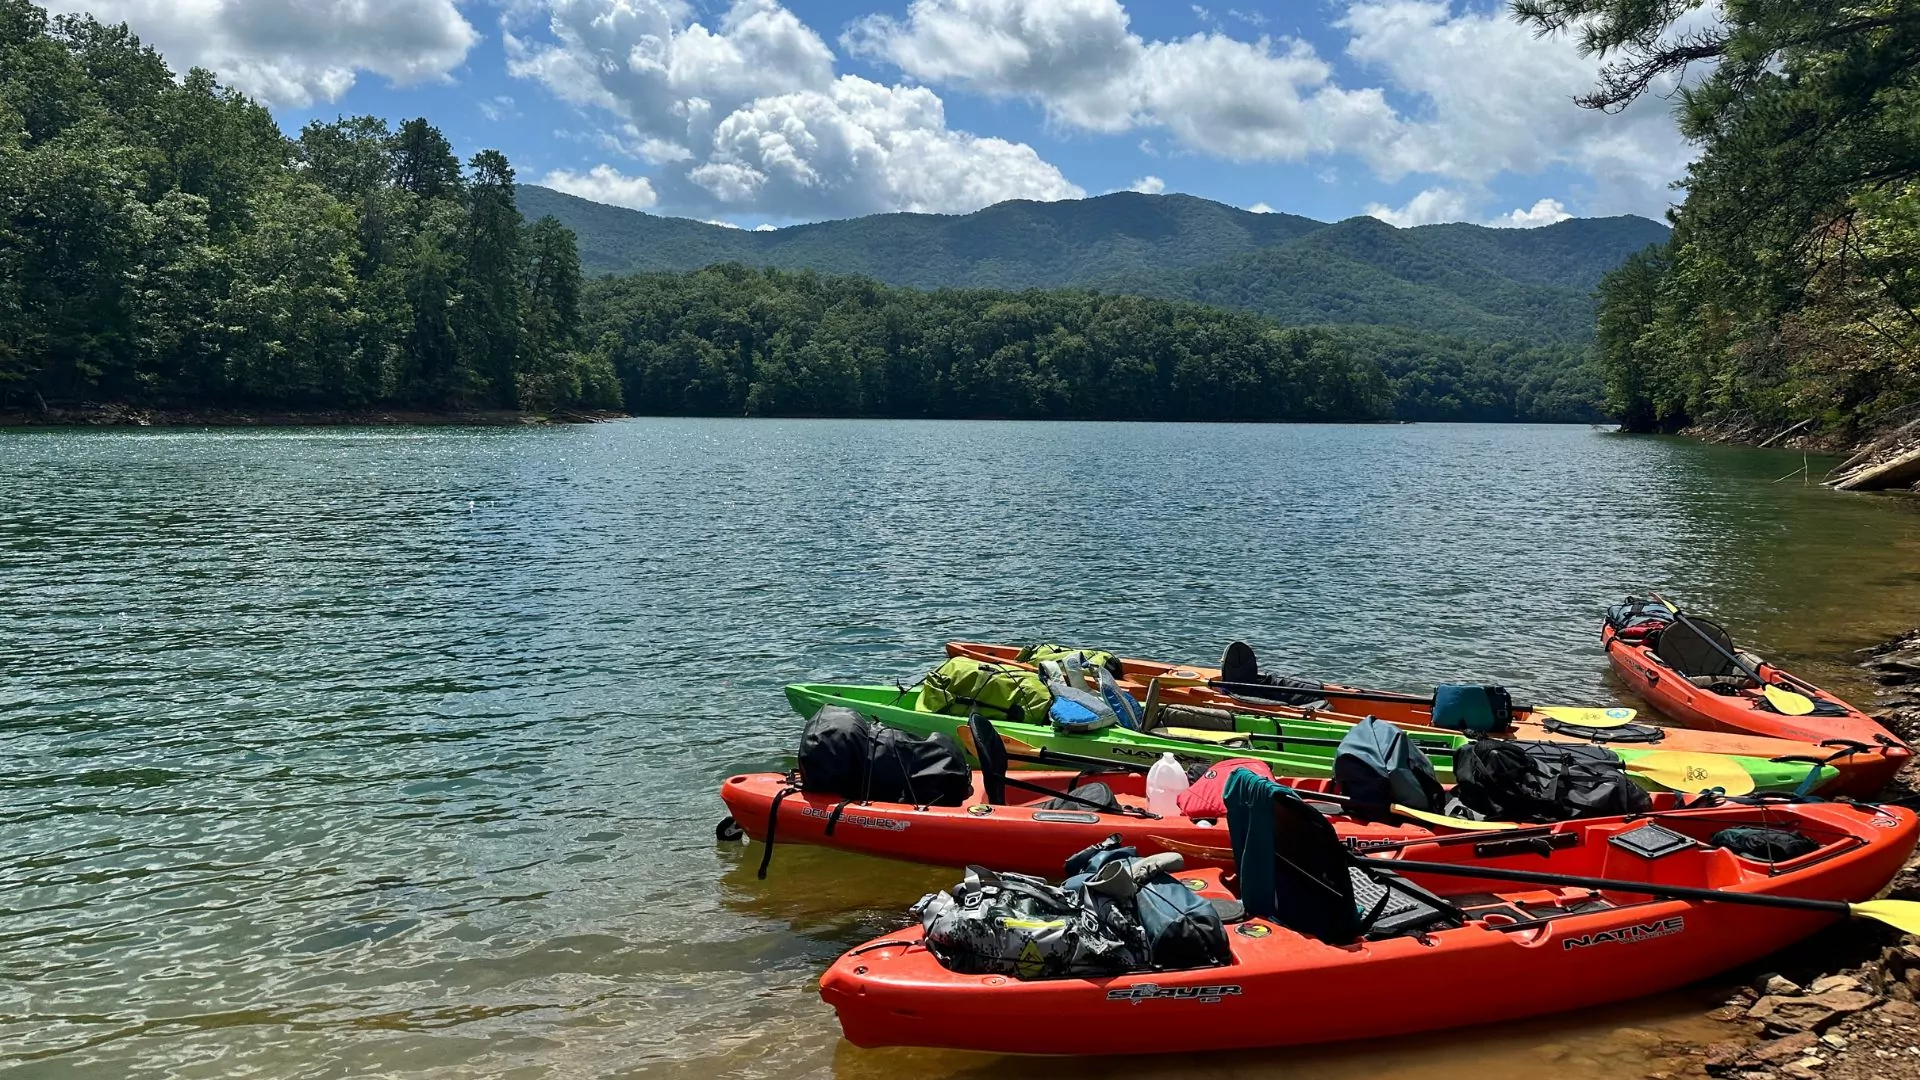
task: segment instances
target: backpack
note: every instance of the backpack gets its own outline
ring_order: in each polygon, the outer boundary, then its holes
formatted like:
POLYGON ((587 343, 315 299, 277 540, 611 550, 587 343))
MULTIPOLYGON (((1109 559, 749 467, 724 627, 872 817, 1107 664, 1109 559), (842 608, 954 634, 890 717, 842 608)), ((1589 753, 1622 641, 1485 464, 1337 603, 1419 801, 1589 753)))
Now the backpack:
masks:
POLYGON ((1511 729, 1513 722, 1513 708, 1511 696, 1503 687, 1493 686, 1442 684, 1435 689, 1431 710, 1432 725, 1444 729, 1477 733, 1503 732, 1511 729))
POLYGON ((1085 734, 1118 724, 1118 716, 1102 695, 1088 690, 1074 688, 1064 682, 1049 681, 1044 685, 1052 698, 1046 715, 1057 730, 1071 734, 1085 734))
POLYGON ((1106 667, 1094 668, 1098 691, 1113 710, 1121 726, 1133 730, 1142 730, 1144 726, 1144 708, 1134 697, 1120 688, 1115 678, 1106 667))
POLYGON ((1120 846, 1117 835, 1068 858, 1065 868, 1069 876, 1062 886, 1101 914, 1102 922, 1130 944, 1146 969, 1174 970, 1223 965, 1231 962, 1231 952, 1222 920, 1215 907, 1172 876, 1184 863, 1178 854, 1164 854, 1141 860, 1133 847, 1120 846))
POLYGON ((1651 799, 1629 776, 1620 757, 1605 747, 1579 744, 1481 739, 1457 750, 1454 759, 1455 786, 1446 813, 1488 820, 1543 822, 1641 813, 1651 809, 1651 799))
POLYGON ((1796 831, 1762 827, 1736 827, 1719 830, 1711 836, 1709 842, 1713 846, 1727 849, 1742 857, 1771 864, 1798 858, 1818 850, 1818 844, 1810 838, 1796 831))
POLYGON ((1672 611, 1664 605, 1652 600, 1633 597, 1628 597, 1625 603, 1609 606, 1605 622, 1622 638, 1628 640, 1642 639, 1661 629, 1673 621, 1672 611))
POLYGON ((1385 816, 1391 804, 1401 804, 1417 810, 1437 810, 1446 798, 1431 761, 1400 728, 1370 716, 1355 724, 1337 746, 1332 774, 1341 792, 1348 797, 1357 816, 1385 816))
POLYGON ((1105 783, 1094 781, 1074 786, 1068 793, 1072 798, 1054 797, 1032 804, 1032 809, 1111 813, 1123 813, 1122 808, 1111 787, 1105 783))
POLYGON ((975 710, 993 720, 1044 724, 1052 699, 1040 677, 1032 671, 989 663, 964 657, 954 657, 943 663, 924 679, 916 707, 921 711, 966 717, 975 710))
POLYGON ((920 919, 927 947, 944 968, 962 974, 1005 975, 1025 980, 1053 978, 1111 976, 1139 969, 1141 957, 1123 940, 1102 924, 1101 914, 1070 890, 1027 875, 995 873, 978 866, 967 866, 963 881, 948 891, 925 895, 910 912, 920 919))
POLYGON ((1208 764, 1199 777, 1177 796, 1177 805, 1181 813, 1189 819, 1219 819, 1226 816, 1224 791, 1228 777, 1236 770, 1245 769, 1271 781, 1273 774, 1270 765, 1261 759, 1235 758, 1208 764))
POLYGON ((797 759, 802 789, 866 801, 952 806, 963 805, 973 797, 971 772, 955 738, 939 732, 920 738, 870 721, 843 706, 823 706, 805 726, 797 759))

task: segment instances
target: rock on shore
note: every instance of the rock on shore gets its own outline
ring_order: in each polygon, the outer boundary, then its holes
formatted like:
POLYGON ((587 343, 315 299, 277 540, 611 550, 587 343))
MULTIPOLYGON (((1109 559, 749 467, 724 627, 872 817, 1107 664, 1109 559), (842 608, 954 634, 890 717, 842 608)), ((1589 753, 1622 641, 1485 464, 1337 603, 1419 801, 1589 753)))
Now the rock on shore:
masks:
MULTIPOLYGON (((1853 924, 1857 932, 1823 950, 1818 969, 1766 974, 1711 1015, 1729 1025, 1729 1038, 1700 1049, 1693 1059, 1706 1075, 1756 1080, 1920 1080, 1920 941, 1909 935, 1893 946, 1873 947, 1888 940, 1888 931, 1853 924)), ((1862 651, 1862 664, 1884 688, 1876 718, 1905 740, 1920 740, 1920 629, 1862 651)), ((1920 857, 1915 857, 1891 884, 1887 896, 1920 901, 1920 857)), ((1908 798, 1920 792, 1920 769, 1910 763, 1884 794, 1889 798, 1908 798)))

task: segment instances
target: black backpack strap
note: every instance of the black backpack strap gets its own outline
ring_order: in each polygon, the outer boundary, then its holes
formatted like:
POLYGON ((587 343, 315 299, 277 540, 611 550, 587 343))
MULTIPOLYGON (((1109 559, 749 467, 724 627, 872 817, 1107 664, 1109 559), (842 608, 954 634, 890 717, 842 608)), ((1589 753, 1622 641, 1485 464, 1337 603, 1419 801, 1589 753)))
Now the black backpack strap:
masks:
POLYGON ((855 800, 844 798, 841 802, 837 803, 828 817, 824 832, 824 836, 832 836, 844 809, 855 800))
POLYGON ((777 792, 770 806, 765 836, 765 848, 757 873, 757 879, 762 880, 766 879, 774 847, 779 807, 786 797, 799 791, 797 786, 790 784, 777 792))

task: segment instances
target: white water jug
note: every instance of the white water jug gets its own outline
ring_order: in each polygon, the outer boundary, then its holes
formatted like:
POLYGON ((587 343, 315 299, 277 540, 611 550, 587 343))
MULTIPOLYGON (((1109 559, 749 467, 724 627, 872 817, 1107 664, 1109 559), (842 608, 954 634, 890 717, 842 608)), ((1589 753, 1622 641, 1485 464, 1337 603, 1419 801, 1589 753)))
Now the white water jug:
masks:
POLYGON ((1171 753, 1164 753, 1149 771, 1146 785, 1149 811, 1163 817, 1178 817, 1177 796, 1188 788, 1189 782, 1185 771, 1171 753))

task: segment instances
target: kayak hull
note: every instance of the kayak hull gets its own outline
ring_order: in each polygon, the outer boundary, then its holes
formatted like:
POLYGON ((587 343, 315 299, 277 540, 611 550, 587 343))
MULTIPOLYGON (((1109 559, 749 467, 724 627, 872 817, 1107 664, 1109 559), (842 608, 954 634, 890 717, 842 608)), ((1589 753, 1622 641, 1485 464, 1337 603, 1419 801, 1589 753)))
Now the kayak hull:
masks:
MULTIPOLYGON (((1189 867, 1232 867, 1230 841, 1224 820, 1204 823, 1182 816, 1152 819, 1085 809, 1042 809, 1035 805, 1049 796, 1009 790, 1009 805, 987 805, 983 778, 976 773, 973 796, 964 806, 923 806, 878 802, 851 802, 838 795, 791 791, 775 805, 776 797, 790 786, 786 773, 753 773, 731 777, 721 783, 721 798, 734 822, 755 842, 765 843, 771 822, 775 842, 815 845, 872 856, 942 866, 988 865, 998 870, 1042 876, 1059 876, 1068 857, 1115 834, 1142 855, 1179 852, 1189 867), (841 804, 847 803, 830 834, 826 827, 841 804)), ((1017 779, 1060 793, 1087 779, 1096 779, 1112 788, 1120 804, 1145 810, 1144 778, 1140 773, 1088 775, 1075 772, 1030 771, 1017 779)), ((1365 822, 1338 815, 1330 819, 1339 837, 1362 842, 1411 842, 1454 831, 1415 823, 1365 822)), ((1290 777, 1282 781, 1312 800, 1314 792, 1328 790, 1331 781, 1290 777)), ((1679 797, 1661 793, 1653 796, 1655 810, 1674 809, 1679 797)), ((1330 804, 1322 804, 1330 815, 1338 810, 1330 804)))
MULTIPOLYGON (((1242 713, 1236 720, 1253 733, 1279 736, 1280 746, 1268 741, 1237 745, 1197 742, 1111 727, 1091 734, 1066 734, 1051 727, 1015 722, 995 722, 1000 735, 1038 750, 1117 764, 1149 765, 1166 752, 1187 763, 1250 757, 1269 762, 1277 775, 1330 778, 1336 746, 1351 722, 1242 713)), ((918 735, 942 732, 968 744, 964 718, 918 710, 918 688, 837 684, 791 684, 784 689, 791 705, 801 716, 810 718, 824 703, 838 704, 886 725, 918 735)), ((1729 755, 1752 776, 1759 791, 1792 791, 1804 781, 1810 769, 1822 769, 1816 788, 1836 774, 1831 768, 1729 755)), ((1422 728, 1408 733, 1431 758, 1442 783, 1452 782, 1450 751, 1471 741, 1459 733, 1422 728)), ((1628 762, 1651 751, 1620 746, 1611 748, 1628 762)), ((1651 783, 1635 774, 1636 781, 1651 788, 1651 783)))
POLYGON ((1617 634, 1610 625, 1601 632, 1609 660, 1616 674, 1652 707, 1676 723, 1703 730, 1797 740, 1807 745, 1798 753, 1830 760, 1840 774, 1821 788, 1821 795, 1871 797, 1879 793, 1911 756, 1911 750, 1876 721, 1844 701, 1797 680, 1770 665, 1761 664, 1762 674, 1846 707, 1845 716, 1790 716, 1771 710, 1757 690, 1724 695, 1695 685, 1662 661, 1645 645, 1617 634))
MULTIPOLYGON (((1545 716, 1522 712, 1515 720, 1512 735, 1519 739, 1604 745, 1614 749, 1632 748, 1737 756, 1768 760, 1784 757, 1825 757, 1829 754, 1812 746, 1809 740, 1727 728, 1704 730, 1668 727, 1657 743, 1611 743, 1604 729, 1589 736, 1548 728, 1545 716)), ((1220 676, 1219 668, 1122 658, 1119 685, 1137 697, 1144 697, 1148 682, 1176 672, 1180 675, 1160 688, 1160 699, 1167 703, 1229 709, 1252 714, 1291 713, 1297 710, 1230 694, 1212 685, 1220 676)), ((1407 729, 1431 729, 1431 705, 1429 700, 1336 684, 1323 684, 1320 693, 1331 711, 1314 715, 1350 722, 1368 714, 1407 729), (1380 701, 1375 697, 1405 697, 1396 701, 1380 701)), ((1818 787, 1818 794, 1866 794, 1876 791, 1885 781, 1874 776, 1850 776, 1855 772, 1872 772, 1875 762, 1835 760, 1835 778, 1818 787)), ((948 655, 1017 665, 1018 646, 953 640, 945 645, 948 655)))
MULTIPOLYGON (((1000 870, 1043 876, 1059 876, 1066 858, 1114 834, 1144 855, 1170 851, 1181 853, 1190 867, 1232 865, 1225 820, 1205 825, 1184 817, 1150 819, 1085 809, 1042 809, 1034 805, 1049 798, 1037 793, 1008 791, 1010 805, 987 805, 981 776, 975 774, 973 798, 965 806, 918 806, 896 803, 851 803, 842 810, 831 834, 826 828, 843 796, 794 791, 774 805, 775 797, 789 786, 784 773, 758 773, 730 777, 721 784, 721 797, 734 821, 754 841, 764 843, 772 820, 775 842, 817 845, 879 857, 944 866, 988 865, 1000 870)), ((1369 841, 1419 840, 1433 835, 1426 827, 1403 824, 1363 823, 1341 816, 1333 824, 1341 837, 1369 841)), ((1120 804, 1145 810, 1144 779, 1140 774, 1103 774, 1095 778, 1113 788, 1120 804)), ((1023 771, 1017 779, 1059 792, 1071 790, 1083 773, 1023 771)), ((1324 781, 1300 780, 1287 783, 1307 792, 1324 781)))
MULTIPOLYGON (((1443 894, 1494 893, 1533 912, 1566 911, 1526 929, 1504 930, 1492 915, 1461 928, 1336 948, 1258 919, 1228 927, 1233 961, 1221 967, 1086 979, 1025 980, 948 972, 921 943, 918 927, 885 936, 842 955, 821 978, 822 998, 835 1009, 847 1040, 859 1046, 909 1045, 1019 1054, 1082 1055, 1177 1053, 1294 1045, 1417 1033, 1588 1007, 1669 989, 1748 963, 1831 924, 1835 917, 1824 913, 1602 893, 1614 905, 1586 912, 1572 905, 1586 891, 1478 882, 1407 870, 1407 878, 1443 894), (1416 1001, 1395 1003, 1396 988, 1424 988, 1416 1001)), ((1916 823, 1910 812, 1821 805, 1783 809, 1746 808, 1752 823, 1793 817, 1840 838, 1774 874, 1718 848, 1683 852, 1650 864, 1656 881, 1855 902, 1872 896, 1892 878, 1914 846, 1916 823)), ((1583 833, 1579 845, 1553 853, 1479 858, 1468 845, 1423 844, 1400 852, 1403 858, 1622 877, 1639 858, 1608 845, 1606 836, 1638 825, 1616 820, 1556 825, 1583 833)), ((1216 870, 1180 874, 1209 898, 1231 896, 1216 870)), ((1711 813, 1732 824, 1743 816, 1722 808, 1662 815, 1662 823, 1686 831, 1685 815, 1711 813)))

